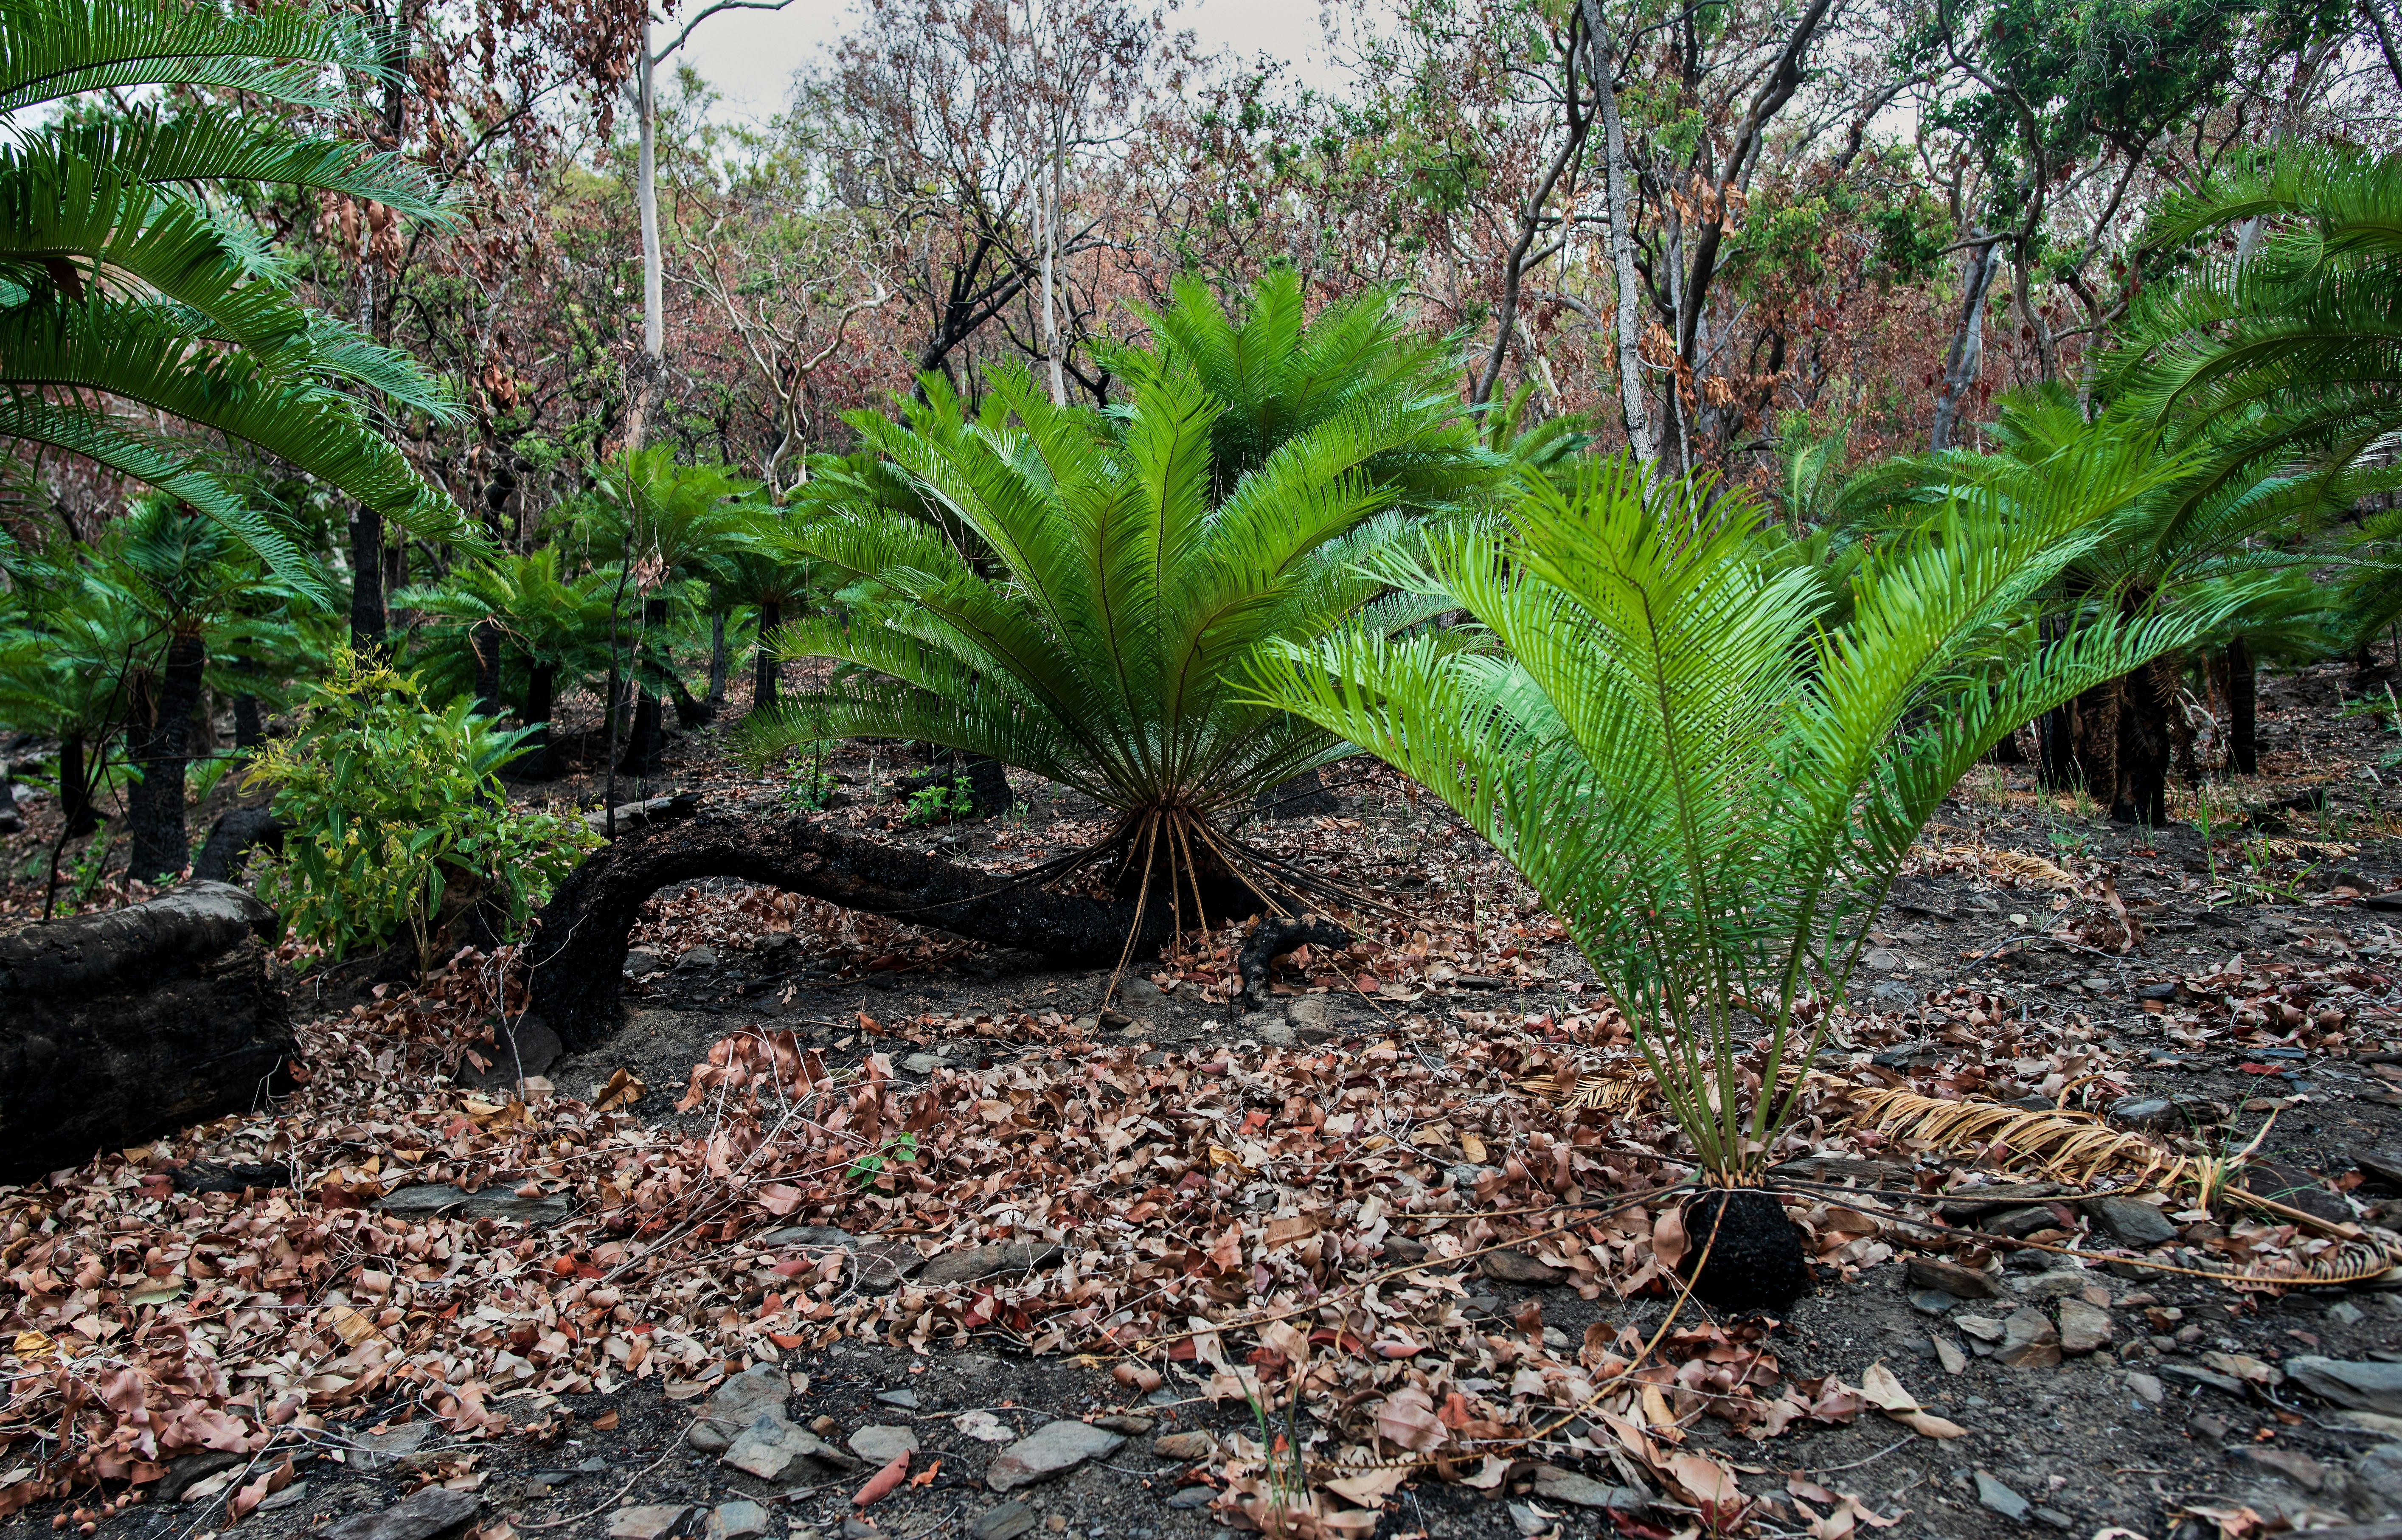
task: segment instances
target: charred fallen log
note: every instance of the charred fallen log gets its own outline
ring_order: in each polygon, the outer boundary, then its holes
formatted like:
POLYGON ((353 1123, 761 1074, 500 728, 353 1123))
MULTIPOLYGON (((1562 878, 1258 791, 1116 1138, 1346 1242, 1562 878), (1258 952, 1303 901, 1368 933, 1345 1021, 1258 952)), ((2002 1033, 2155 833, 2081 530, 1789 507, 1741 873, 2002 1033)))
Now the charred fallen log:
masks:
POLYGON ((149 902, 103 913, 41 923, 0 937, 0 1181, 20 1182, 79 1163, 99 1149, 128 1145, 173 1129, 263 1103, 267 1096, 289 1089, 288 1069, 295 1051, 284 992, 265 944, 278 930, 275 913, 252 895, 226 884, 195 881, 149 902))
MULTIPOLYGON (((622 835, 572 873, 542 912, 528 954, 531 965, 531 1006, 573 1050, 602 1039, 615 1024, 628 937, 645 898, 668 884, 712 876, 741 878, 848 908, 926 925, 1001 947, 1025 949, 1073 966, 1114 964, 1136 923, 1137 905, 1049 892, 1033 881, 1008 878, 843 833, 807 820, 779 821, 705 812, 688 820, 658 824, 622 835)), ((1145 908, 1135 954, 1148 956, 1167 937, 1170 906, 1156 902, 1145 908)))

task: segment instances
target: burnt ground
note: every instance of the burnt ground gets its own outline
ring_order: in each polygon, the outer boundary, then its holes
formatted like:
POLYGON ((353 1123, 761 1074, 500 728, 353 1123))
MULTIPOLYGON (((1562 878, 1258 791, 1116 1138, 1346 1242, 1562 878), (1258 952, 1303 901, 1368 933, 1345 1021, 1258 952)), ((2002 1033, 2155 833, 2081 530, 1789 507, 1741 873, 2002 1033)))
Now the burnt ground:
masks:
MULTIPOLYGON (((1998 999, 2028 1032, 2089 1042, 2135 1097, 2170 1101, 2185 1131, 2231 1150, 2277 1117, 2259 1152, 2301 1173, 2330 1214, 2395 1226, 2402 1193, 2362 1163, 2402 1148, 2402 1021, 2395 1014, 2402 905, 2365 901, 2402 887, 2402 790, 2378 763, 2393 740, 2374 720, 2336 715, 2351 676, 2333 664, 2264 682, 2264 776, 2178 789, 2183 825, 2149 832, 2112 825, 2072 797, 2036 796, 2025 770, 1992 768, 1965 786, 1925 839, 1932 858, 1898 891, 1853 994, 1864 1022, 1838 1059, 1913 1072, 1940 1058, 1929 1001, 1964 987, 1998 999), (1934 853, 1956 847, 2015 852, 2111 877, 2146 938, 2123 953, 2046 935, 2058 895, 1934 853), (2223 981, 2272 969, 2265 995, 2223 981), (2183 1008, 2204 996, 2233 1002, 2217 1017, 2183 1008)), ((2402 1512, 2397 1463, 2368 1454, 2402 1436, 2402 1422, 2348 1416, 2294 1384, 2247 1386, 2213 1370, 2209 1354, 2402 1361, 2402 1295, 2353 1286, 2243 1294, 2204 1280, 2091 1270, 2083 1286, 2112 1316, 2110 1345, 2054 1367, 2006 1368, 1955 1322, 2007 1314, 2055 1259, 2004 1248, 2004 1297, 1967 1302, 1912 1287, 1898 1255, 1795 1303, 1768 1338, 1788 1374, 1860 1376, 1880 1360, 1964 1438, 1926 1440, 1875 1414, 1754 1443, 1704 1416, 1688 1436, 1728 1452, 1749 1491, 1777 1493, 1795 1472, 1858 1495, 1897 1536, 1964 1540, 2046 1533, 2210 1535, 2243 1507, 2279 1527, 2402 1512)), ((1216 1533, 1216 1516, 1170 1505, 1194 1463, 1153 1453, 1152 1439, 1177 1431, 1256 1432, 1245 1407, 1208 1402, 1181 1366, 1146 1400, 1090 1363, 977 1351, 920 1356, 873 1342, 784 1354, 788 1416, 839 1444, 868 1424, 911 1428, 940 1470, 873 1508, 874 1533, 902 1535, 1065 1533, 1141 1540, 1216 1533), (1027 1530, 983 1481, 996 1450, 958 1425, 974 1409, 1019 1435, 1051 1418, 1136 1418, 1116 1452, 1023 1491, 1027 1530)), ((700 1536, 736 1501, 758 1503, 775 1540, 868 1533, 849 1501, 866 1473, 777 1487, 683 1444, 702 1401, 671 1399, 653 1379, 601 1395, 533 1398, 537 1434, 495 1444, 425 1444, 412 1464, 365 1475, 339 1446, 412 1415, 394 1402, 338 1426, 244 1533, 277 1540, 382 1508, 430 1479, 476 1491, 486 1533, 602 1537, 637 1505, 683 1508, 672 1534, 700 1536)), ((1097 1011, 1106 972, 1062 973, 935 938, 910 953, 799 956, 736 936, 678 968, 679 938, 644 937, 667 971, 628 986, 627 1024, 601 1047, 547 1070, 559 1091, 582 1097, 623 1066, 648 1083, 642 1116, 694 1124, 670 1106, 711 1043, 744 1027, 794 1030, 837 1064, 877 1051, 991 1064, 1021 1050, 973 1022, 1015 1010, 1097 1011)), ((1661 1534, 1688 1527, 1674 1512, 1620 1517, 1531 1496, 1525 1466, 1491 1494, 1421 1474, 1384 1511, 1378 1535, 1661 1534)), ((1437 895, 1456 880, 1465 838, 1372 774, 1318 829, 1368 856, 1390 894, 1437 895)), ((1153 993, 1101 1028, 1164 1052, 1245 1047, 1294 1025, 1153 993)), ((1571 1342, 1594 1321, 1649 1330, 1666 1304, 1475 1282, 1468 1309, 1521 1325, 1528 1300, 1571 1342)), ((1428 985, 1418 1012, 1572 1007, 1589 976, 1570 948, 1555 946, 1501 989, 1428 985)), ((888 830, 893 839, 1001 860, 1076 834, 1091 812, 1043 798, 1028 814, 991 825, 888 830)), ((221 1502, 131 1507, 104 1527, 146 1540, 209 1540, 225 1523, 221 1502)), ((1387 1011, 1336 991, 1305 1030, 1343 1038, 1394 1032, 1387 1011)), ((892 822, 863 764, 836 763, 851 780, 851 823, 892 822)), ((724 771, 718 795, 773 807, 776 788, 724 771)), ((1563 1448, 1553 1458, 1608 1482, 1625 1478, 1608 1458, 1563 1448)), ((3 1540, 70 1519, 46 1507, 0 1522, 3 1540)), ((2031 1093, 2003 1064, 1978 1089, 2002 1100, 2031 1093)), ((715 765, 697 740, 689 771, 715 765)))

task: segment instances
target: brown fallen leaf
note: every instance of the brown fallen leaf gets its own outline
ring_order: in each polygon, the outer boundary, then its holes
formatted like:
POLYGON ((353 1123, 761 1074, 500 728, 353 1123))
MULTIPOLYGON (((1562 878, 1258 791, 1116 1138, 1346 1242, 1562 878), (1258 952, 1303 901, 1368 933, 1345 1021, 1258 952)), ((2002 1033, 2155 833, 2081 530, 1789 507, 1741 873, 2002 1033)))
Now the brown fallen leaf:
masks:
POLYGON ((624 1067, 618 1067, 603 1086, 595 1104, 595 1111, 606 1112, 635 1105, 647 1091, 647 1085, 624 1067))
POLYGON ((904 1450, 865 1483, 853 1499, 854 1505, 863 1509, 875 1504, 899 1486, 906 1476, 910 1460, 910 1451, 904 1450))
POLYGON ((1882 1361, 1872 1364, 1864 1376, 1861 1391, 1868 1400, 1889 1417, 1926 1436, 1937 1438, 1963 1437, 1967 1430, 1945 1419, 1920 1410, 1917 1402, 1882 1361))

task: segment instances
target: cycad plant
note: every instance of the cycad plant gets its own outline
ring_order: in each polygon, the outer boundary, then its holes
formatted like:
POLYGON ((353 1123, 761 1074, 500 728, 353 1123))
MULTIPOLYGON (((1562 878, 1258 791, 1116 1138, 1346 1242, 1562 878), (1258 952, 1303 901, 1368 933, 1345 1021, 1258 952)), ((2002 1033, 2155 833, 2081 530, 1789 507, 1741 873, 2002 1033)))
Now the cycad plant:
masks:
MULTIPOLYGON (((408 590, 394 596, 394 603, 436 617, 437 628, 463 633, 482 713, 497 718, 508 655, 521 657, 525 675, 518 719, 529 729, 521 754, 504 772, 512 779, 545 781, 559 773, 549 734, 561 671, 574 676, 605 669, 614 573, 596 570, 570 581, 560 576, 562 551, 551 546, 528 554, 504 556, 455 567, 438 586, 408 590)), ((446 682, 430 667, 424 677, 437 687, 446 682)))
POLYGON ((288 581, 313 582, 313 571, 283 534, 204 465, 196 449, 154 431, 147 423, 170 417, 286 461, 425 537, 456 533, 457 512, 365 418, 352 391, 368 386, 395 412, 448 420, 455 409, 410 360, 296 302, 257 238, 209 195, 212 184, 273 184, 374 201, 404 216, 439 217, 439 199, 422 173, 366 146, 293 133, 255 103, 339 108, 338 70, 380 79, 392 66, 366 30, 297 5, 231 10, 169 0, 0 0, 0 116, 11 129, 0 149, 0 437, 65 449, 164 491, 233 530, 288 581), (126 110, 76 110, 76 98, 100 91, 138 104, 126 110))
POLYGON ((1423 603, 1463 606, 1476 624, 1400 638, 1355 626, 1316 644, 1286 645, 1254 693, 1381 756, 1450 802, 1513 864, 1567 926, 1622 1009, 1705 1178, 1720 1186, 1756 1183, 1796 1108, 1802 1072, 1834 1018, 1804 1003, 1839 997, 1911 841, 1953 784, 2012 725, 2194 634, 2196 616, 2101 617, 2063 644, 2038 645, 2028 604, 2161 474, 2130 445, 2081 446, 2041 506, 1960 499, 1863 561, 1852 582, 1853 613, 1839 629, 1819 625, 1822 590, 1764 534, 1754 506, 1700 485, 1648 480, 1631 461, 1601 462, 1566 489, 1532 478, 1506 516, 1435 534, 1421 563, 1387 559, 1375 574, 1423 603))
POLYGON ((1346 621, 1381 633, 1434 613, 1421 599, 1391 598, 1359 568, 1366 555, 1409 536, 1405 508, 1447 499, 1478 483, 1492 465, 1421 349, 1407 349, 1401 368, 1382 347, 1397 331, 1382 300, 1303 326, 1297 286, 1279 277, 1263 285, 1241 325, 1192 285, 1157 323, 1155 347, 1116 359, 1132 398, 1107 413, 1054 405, 1023 369, 998 370, 974 414, 935 376, 905 425, 854 418, 865 439, 911 477, 938 514, 931 520, 881 502, 837 505, 794 530, 792 547, 887 596, 786 627, 783 655, 848 664, 825 689, 796 699, 752 734, 758 752, 853 734, 916 739, 1027 770, 1088 796, 1112 814, 1107 837, 1047 869, 1056 878, 1101 863, 1117 887, 1203 922, 1328 886, 1233 837, 1220 817, 1266 788, 1347 752, 1339 736, 1249 699, 1241 675, 1261 648, 1314 639, 1346 621))

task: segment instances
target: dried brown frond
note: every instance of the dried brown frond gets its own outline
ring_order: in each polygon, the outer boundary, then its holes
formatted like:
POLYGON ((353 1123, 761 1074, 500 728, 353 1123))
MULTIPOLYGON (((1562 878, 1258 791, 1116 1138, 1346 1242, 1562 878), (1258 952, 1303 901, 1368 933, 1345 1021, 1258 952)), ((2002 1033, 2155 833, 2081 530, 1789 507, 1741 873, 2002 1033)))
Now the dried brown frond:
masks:
POLYGON ((2183 1161, 2142 1134, 2112 1129, 2094 1116, 2063 1109, 2031 1110, 1980 1099, 1946 1101, 1902 1089, 1855 1089, 1849 1095, 1871 1127, 1905 1138, 1948 1146, 1981 1145, 2006 1150, 2005 1168, 2037 1171, 2050 1177, 2083 1185, 2107 1172, 2131 1173, 2135 1181, 2173 1178, 2183 1161))
POLYGON ((1566 1118, 1588 1109, 1620 1114, 1635 1109, 1645 1100, 1645 1081, 1634 1076, 1594 1074, 1573 1076, 1564 1071, 1550 1076, 1538 1077, 1522 1082, 1520 1087, 1526 1094, 1549 1100, 1566 1118))
POLYGON ((2067 891, 2074 891, 2081 885, 2078 878, 2062 867, 2043 858, 2019 852, 1961 845, 1947 847, 1944 853, 1975 861, 1995 875, 2067 891))

